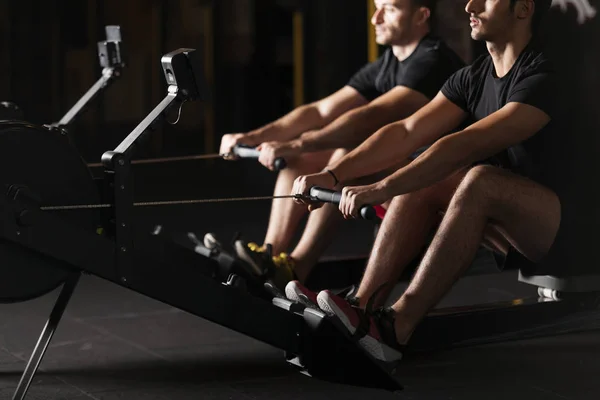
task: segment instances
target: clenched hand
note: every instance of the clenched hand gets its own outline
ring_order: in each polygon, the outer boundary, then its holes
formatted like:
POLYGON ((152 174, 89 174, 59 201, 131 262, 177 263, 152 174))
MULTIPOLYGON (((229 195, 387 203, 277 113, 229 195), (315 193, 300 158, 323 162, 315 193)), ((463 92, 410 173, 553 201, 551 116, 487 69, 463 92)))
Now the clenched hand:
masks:
POLYGON ((379 184, 371 184, 373 185, 361 186, 350 186, 342 188, 342 197, 339 206, 340 211, 346 219, 357 218, 360 216, 360 210, 363 206, 368 205, 373 206, 380 205, 389 200, 388 196, 379 184))

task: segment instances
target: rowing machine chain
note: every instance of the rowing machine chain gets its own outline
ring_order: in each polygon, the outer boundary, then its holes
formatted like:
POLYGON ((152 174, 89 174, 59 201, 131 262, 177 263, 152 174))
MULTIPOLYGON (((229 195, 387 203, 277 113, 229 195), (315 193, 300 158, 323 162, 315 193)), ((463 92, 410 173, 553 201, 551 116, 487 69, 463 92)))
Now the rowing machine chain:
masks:
MULTIPOLYGON (((300 195, 290 195, 286 196, 269 196, 253 197, 231 198, 202 199, 190 200, 157 201, 141 202, 133 203, 134 207, 149 207, 175 205, 184 205, 210 203, 237 202, 244 201, 274 200, 275 199, 298 199, 314 200, 312 198, 300 195)), ((46 206, 40 207, 40 210, 45 211, 55 211, 74 210, 93 209, 110 208, 114 206, 113 204, 85 204, 83 205, 73 205, 51 206, 46 206)))

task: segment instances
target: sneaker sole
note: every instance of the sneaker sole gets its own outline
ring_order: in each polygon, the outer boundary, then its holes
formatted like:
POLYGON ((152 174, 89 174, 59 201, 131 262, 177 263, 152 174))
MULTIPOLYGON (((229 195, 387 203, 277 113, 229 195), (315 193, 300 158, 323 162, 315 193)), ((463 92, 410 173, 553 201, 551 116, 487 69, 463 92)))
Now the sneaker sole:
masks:
POLYGON ((337 318, 344 326, 349 332, 352 336, 356 331, 356 329, 351 323, 344 312, 337 306, 333 300, 329 300, 329 295, 321 295, 321 292, 317 297, 318 307, 328 315, 337 318))
POLYGON ((285 288, 285 294, 288 300, 299 303, 303 305, 317 310, 321 310, 318 305, 311 301, 305 294, 301 292, 301 290, 297 288, 297 285, 293 284, 288 284, 285 288))
MULTIPOLYGON (((358 340, 359 344, 373 357, 380 361, 386 362, 396 362, 402 360, 402 354, 396 350, 379 341, 371 336, 367 335, 358 340)), ((356 332, 356 328, 352 325, 344 312, 337 306, 333 300, 329 300, 327 296, 319 294, 317 298, 319 307, 328 315, 337 318, 349 332, 352 336, 356 332)))

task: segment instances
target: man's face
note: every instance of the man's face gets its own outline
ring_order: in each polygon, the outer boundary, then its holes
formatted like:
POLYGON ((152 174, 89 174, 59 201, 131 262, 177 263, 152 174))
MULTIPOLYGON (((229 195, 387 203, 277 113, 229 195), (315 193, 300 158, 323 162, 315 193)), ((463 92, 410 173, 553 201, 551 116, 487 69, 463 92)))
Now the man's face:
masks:
MULTIPOLYGON (((469 0, 465 9, 471 16, 470 24, 472 30, 471 35, 474 40, 489 41, 494 41, 504 36, 512 30, 517 20, 516 13, 511 8, 511 0, 469 0)), ((526 0, 517 0, 520 1, 528 1, 526 0)))
POLYGON ((409 35, 413 26, 413 21, 414 11, 412 7, 412 0, 374 0, 376 11, 372 18, 371 22, 375 26, 376 38, 376 42, 381 45, 400 45, 409 35))

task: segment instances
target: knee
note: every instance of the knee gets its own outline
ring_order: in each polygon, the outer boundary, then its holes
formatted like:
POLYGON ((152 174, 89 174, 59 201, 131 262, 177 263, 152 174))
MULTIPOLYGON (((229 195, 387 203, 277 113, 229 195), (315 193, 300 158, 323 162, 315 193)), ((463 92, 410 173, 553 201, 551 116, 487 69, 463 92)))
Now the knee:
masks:
POLYGON ((468 171, 455 192, 454 199, 460 203, 471 202, 475 202, 480 205, 491 198, 491 194, 493 190, 495 178, 498 173, 498 168, 486 165, 481 165, 472 168, 468 171))

